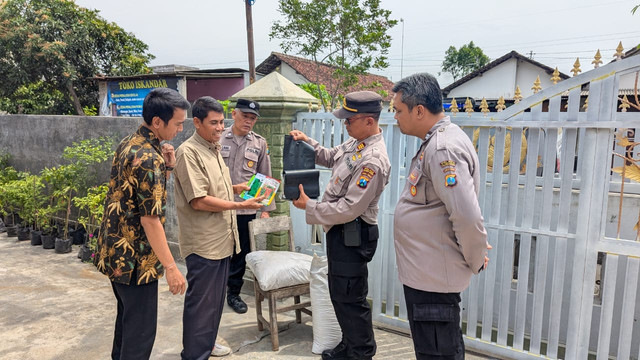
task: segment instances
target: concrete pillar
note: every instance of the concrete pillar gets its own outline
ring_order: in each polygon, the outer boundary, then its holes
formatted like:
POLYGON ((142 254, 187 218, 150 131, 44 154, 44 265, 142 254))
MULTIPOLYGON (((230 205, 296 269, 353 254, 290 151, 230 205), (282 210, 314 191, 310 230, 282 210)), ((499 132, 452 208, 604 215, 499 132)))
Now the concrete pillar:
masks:
MULTIPOLYGON (((233 108, 238 98, 250 99, 260 103, 260 117, 253 130, 266 138, 270 151, 273 178, 281 179, 284 138, 292 129, 292 123, 295 119, 295 114, 300 111, 307 111, 309 102, 317 104, 318 100, 278 73, 273 72, 233 95, 230 99, 233 108)), ((276 210, 270 214, 273 216, 289 215, 289 201, 282 199, 282 185, 276 197, 276 210)), ((269 236, 268 244, 272 250, 287 250, 287 239, 286 234, 269 236)))

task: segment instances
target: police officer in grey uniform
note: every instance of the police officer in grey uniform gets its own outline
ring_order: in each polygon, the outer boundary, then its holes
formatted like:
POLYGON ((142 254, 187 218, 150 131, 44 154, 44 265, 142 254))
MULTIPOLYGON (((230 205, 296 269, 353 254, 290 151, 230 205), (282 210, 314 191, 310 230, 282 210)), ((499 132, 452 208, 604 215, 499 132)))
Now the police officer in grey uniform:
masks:
POLYGON ((295 207, 306 210, 306 221, 310 224, 322 224, 326 232, 326 243, 329 271, 328 276, 330 295, 343 336, 336 348, 322 352, 322 359, 371 359, 376 351, 370 307, 366 299, 368 290, 367 281, 367 263, 374 257, 379 233, 377 224, 378 200, 389 180, 390 164, 386 148, 378 122, 381 109, 381 97, 374 92, 362 91, 345 95, 342 107, 333 113, 337 118, 345 119, 346 128, 351 138, 344 143, 331 149, 321 147, 319 143, 297 130, 291 132, 295 140, 303 140, 315 148, 316 164, 332 168, 332 175, 321 201, 315 201, 308 198, 300 184, 300 198, 293 201, 295 207))
POLYGON ((394 236, 399 278, 403 285, 412 336, 417 359, 464 359, 464 345, 460 325, 460 294, 469 284, 471 276, 478 273, 488 265, 487 250, 489 246, 477 197, 479 188, 479 164, 476 152, 468 136, 443 113, 441 91, 436 79, 428 74, 415 74, 399 81, 393 88, 394 96, 395 117, 402 133, 422 138, 422 144, 412 160, 405 185, 395 210, 394 221, 394 236))
MULTIPOLYGON (((230 172, 232 183, 237 184, 246 183, 257 172, 268 176, 272 176, 269 152, 266 140, 261 136, 252 131, 253 127, 258 119, 260 106, 258 102, 246 99, 238 99, 235 109, 232 111, 233 125, 224 131, 221 138, 221 154, 230 172)), ((240 297, 246 265, 246 256, 250 251, 248 223, 256 217, 257 210, 247 209, 243 210, 236 210, 238 231, 241 251, 233 254, 230 265, 228 282, 227 303, 237 313, 247 313, 247 305, 240 297)), ((269 217, 269 211, 275 210, 275 201, 268 206, 261 209, 261 218, 269 217)), ((235 201, 243 201, 236 193, 235 201)))

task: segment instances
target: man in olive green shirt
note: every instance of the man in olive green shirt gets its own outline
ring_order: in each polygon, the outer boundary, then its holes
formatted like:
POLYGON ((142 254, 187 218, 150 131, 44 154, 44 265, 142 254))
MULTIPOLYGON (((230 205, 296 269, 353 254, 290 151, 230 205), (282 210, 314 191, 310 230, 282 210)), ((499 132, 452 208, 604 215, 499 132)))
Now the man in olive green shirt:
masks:
POLYGON ((230 350, 215 343, 224 304, 224 300, 230 260, 234 247, 239 248, 235 209, 260 209, 263 197, 255 198, 241 202, 234 202, 234 194, 249 188, 244 184, 232 186, 229 171, 220 153, 221 147, 219 141, 224 128, 223 107, 212 97, 203 97, 193 102, 192 111, 196 132, 176 150, 175 181, 175 194, 179 225, 179 239, 181 255, 186 259, 188 288, 185 298, 183 318, 183 350, 181 354, 182 360, 205 359, 211 354, 220 356, 228 354, 230 350))

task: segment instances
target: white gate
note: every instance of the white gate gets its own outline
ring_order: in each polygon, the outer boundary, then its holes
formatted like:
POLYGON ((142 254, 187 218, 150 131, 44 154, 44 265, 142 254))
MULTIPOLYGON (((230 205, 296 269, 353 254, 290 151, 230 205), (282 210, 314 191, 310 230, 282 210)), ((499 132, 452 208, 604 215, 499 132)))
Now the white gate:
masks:
MULTIPOLYGON (((618 111, 618 91, 621 77, 633 76, 640 68, 640 55, 585 72, 542 91, 499 113, 460 115, 451 118, 476 142, 481 165, 480 203, 492 246, 490 267, 475 278, 463 296, 462 324, 467 348, 503 358, 552 358, 579 359, 616 357, 622 359, 639 359, 640 331, 640 307, 637 302, 640 265, 640 246, 634 226, 638 220, 640 184, 623 179, 611 167, 621 167, 625 161, 612 153, 624 154, 630 144, 615 145, 614 135, 618 129, 640 129, 640 113, 618 111), (581 99, 581 92, 588 88, 588 106, 581 99)), ((420 144, 418 138, 402 136, 391 113, 385 113, 380 120, 392 165, 390 184, 381 197, 379 221, 381 237, 376 255, 370 266, 369 284, 375 322, 408 332, 407 314, 401 285, 398 280, 393 240, 393 211, 407 174, 406 167, 420 144)), ((300 113, 294 126, 327 146, 334 146, 345 140, 346 134, 343 125, 329 114, 300 113)), ((305 224, 302 212, 292 208, 291 213, 297 228, 296 244, 305 252, 322 251, 312 234, 324 235, 305 224)), ((637 170, 627 162, 628 178, 637 170)), ((328 170, 321 178, 321 187, 326 184, 328 170)))

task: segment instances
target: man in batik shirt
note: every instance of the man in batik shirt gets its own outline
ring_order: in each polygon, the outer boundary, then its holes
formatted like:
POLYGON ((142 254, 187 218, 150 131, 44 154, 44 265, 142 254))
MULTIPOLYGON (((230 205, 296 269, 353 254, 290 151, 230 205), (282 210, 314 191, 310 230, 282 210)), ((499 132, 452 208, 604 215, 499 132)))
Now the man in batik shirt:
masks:
POLYGON ((170 292, 184 294, 185 288, 185 279, 176 266, 168 246, 164 230, 166 199, 166 182, 175 163, 174 148, 168 143, 161 147, 160 142, 174 138, 182 129, 189 103, 175 91, 165 88, 151 90, 143 102, 143 123, 134 134, 124 138, 118 146, 112 163, 111 176, 105 207, 105 214, 98 239, 97 252, 94 262, 98 270, 109 277, 117 302, 117 313, 111 359, 149 359, 155 338, 157 319, 158 280, 166 269, 170 292))

